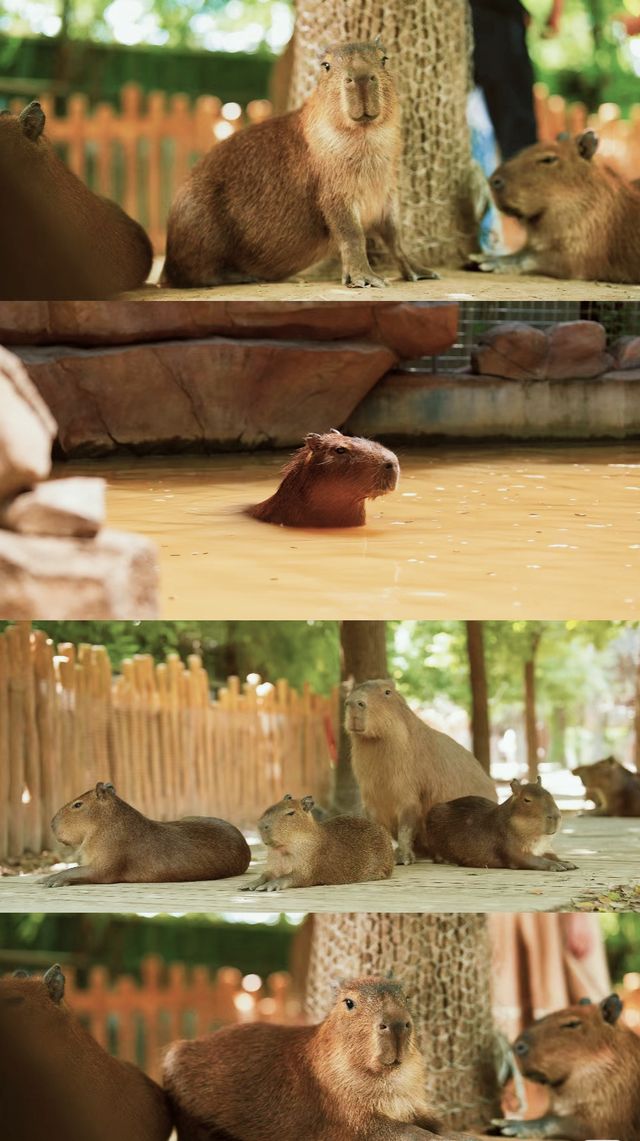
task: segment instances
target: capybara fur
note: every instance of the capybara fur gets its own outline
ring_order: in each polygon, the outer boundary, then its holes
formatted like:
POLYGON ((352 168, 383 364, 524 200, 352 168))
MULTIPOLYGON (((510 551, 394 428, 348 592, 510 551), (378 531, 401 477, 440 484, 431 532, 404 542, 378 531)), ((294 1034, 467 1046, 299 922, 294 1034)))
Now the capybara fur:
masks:
POLYGON ((250 862, 250 849, 241 832, 229 822, 217 818, 195 817, 166 822, 149 819, 117 795, 112 783, 98 782, 95 787, 62 807, 52 820, 52 829, 58 841, 75 849, 80 866, 51 875, 44 882, 48 887, 66 886, 74 884, 139 882, 179 882, 217 879, 240 875, 246 871, 250 862))
POLYGON ((366 681, 353 689, 346 699, 345 726, 350 736, 352 765, 360 790, 364 807, 371 818, 384 825, 398 841, 397 863, 408 864, 414 861, 416 854, 429 855, 425 818, 433 805, 468 795, 484 796, 495 802, 497 798, 493 782, 473 755, 449 736, 428 726, 412 711, 390 679, 366 681))
POLYGON ((2 1134, 10 1141, 23 1136, 18 1125, 28 1117, 34 1102, 47 1127, 39 1132, 37 1120, 29 1141, 46 1137, 56 1141, 68 1136, 91 1141, 165 1141, 172 1133, 171 1112, 165 1092, 136 1066, 115 1059, 102 1048, 64 1001, 65 977, 57 963, 41 978, 29 978, 24 971, 0 979, 0 1020, 3 1054, 8 1049, 15 1050, 21 1058, 29 1080, 18 1080, 2 1088, 0 1099, 2 1106, 2 1134), (68 1105, 73 1111, 73 1121, 68 1128, 65 1120, 68 1105))
POLYGON ((275 493, 264 501, 247 509, 248 514, 262 521, 292 527, 319 527, 340 528, 360 526, 366 522, 366 500, 380 497, 396 488, 400 471, 397 457, 393 452, 374 441, 345 435, 335 428, 323 434, 311 433, 305 437, 304 445, 297 451, 283 470, 281 482, 275 493))
POLYGON ((267 848, 267 861, 264 873, 243 890, 274 891, 290 888, 365 882, 389 878, 394 869, 394 853, 390 834, 384 827, 361 817, 342 815, 319 821, 313 814, 314 802, 310 795, 298 801, 287 794, 282 800, 265 811, 258 824, 261 837, 267 848))
POLYGON ((560 278, 640 284, 640 189, 593 158, 599 141, 593 131, 586 131, 572 139, 562 137, 554 142, 533 144, 499 166, 489 180, 495 203, 502 212, 517 219, 526 230, 525 246, 516 253, 503 256, 473 255, 480 269, 509 273, 534 273, 560 278))
POLYGON ((376 43, 346 43, 328 48, 320 58, 317 87, 302 108, 246 128, 215 145, 195 166, 180 190, 169 213, 164 281, 171 286, 188 287, 259 281, 281 281, 308 268, 336 246, 341 257, 343 282, 351 287, 383 286, 386 282, 372 270, 367 257, 366 237, 375 235, 383 241, 406 281, 438 276, 410 260, 401 245, 398 228, 397 188, 402 145, 399 102, 383 49, 376 43))
POLYGON ((39 103, 33 101, 18 116, 5 112, 0 115, 0 298, 14 300, 87 299, 108 297, 143 285, 152 266, 152 247, 144 230, 115 203, 92 192, 66 165, 44 135, 45 115, 39 103))
POLYGON ((587 797, 595 803, 594 814, 605 816, 628 817, 640 817, 640 775, 627 769, 613 757, 610 756, 592 764, 578 767, 572 771, 582 780, 587 797))
POLYGON ((613 994, 597 1005, 586 1000, 542 1018, 534 1023, 519 1036, 513 1047, 518 1066, 526 1078, 547 1088, 549 1093, 549 1109, 543 1117, 528 1121, 505 1120, 500 1123, 502 1135, 531 1138, 562 1138, 568 1141, 587 1141, 591 1138, 616 1139, 620 1141, 640 1141, 640 1037, 618 1021, 623 1006, 618 994, 613 994))
POLYGON ((394 981, 373 976, 342 983, 330 1013, 318 1026, 283 1026, 257 1023, 228 1028, 194 1040, 177 1042, 170 1047, 164 1062, 164 1082, 175 1111, 179 1141, 316 1141, 389 1141, 428 1137, 440 1132, 440 1127, 425 1099, 425 1064, 416 1044, 412 1019, 402 988, 394 981))
POLYGON ((561 826, 561 814, 551 794, 543 788, 539 777, 536 783, 511 782, 512 795, 499 806, 484 797, 464 797, 434 806, 427 815, 426 827, 429 850, 435 862, 461 865, 466 867, 556 871, 574 870, 576 866, 568 861, 559 859, 550 848, 554 836, 561 826))

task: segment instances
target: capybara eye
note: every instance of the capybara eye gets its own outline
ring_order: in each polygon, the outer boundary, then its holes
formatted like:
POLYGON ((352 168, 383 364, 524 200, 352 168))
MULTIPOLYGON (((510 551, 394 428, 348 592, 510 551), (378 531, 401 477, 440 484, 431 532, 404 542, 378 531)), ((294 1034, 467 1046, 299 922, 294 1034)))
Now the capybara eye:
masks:
POLYGON ((381 62, 381 66, 383 66, 383 68, 388 60, 388 58, 387 56, 383 56, 380 62, 381 62))
POLYGON ((546 155, 538 159, 538 163, 549 165, 556 163, 558 160, 558 156, 550 154, 551 155, 546 155))
POLYGON ((524 797, 522 798, 523 802, 528 804, 532 802, 531 799, 532 798, 524 797))
POLYGON ((326 72, 330 71, 330 65, 328 62, 324 61, 321 66, 323 67, 326 72))
POLYGON ((348 998, 344 1000, 346 1006, 348 1010, 353 1010, 355 1007, 355 1002, 350 998, 348 998))
POLYGON ((83 805, 83 801, 79 800, 79 801, 74 802, 72 806, 74 809, 78 809, 82 807, 83 805))
POLYGON ((348 450, 345 446, 339 446, 334 449, 334 450, 336 454, 347 454, 348 450))
POLYGON ((579 1028, 582 1024, 580 1020, 572 1020, 568 1022, 561 1025, 561 1029, 572 1029, 579 1028))
POLYGON ((392 691, 390 690, 392 689, 386 689, 385 691, 385 695, 390 695, 392 691))
POLYGON ((295 810, 293 810, 286 813, 285 814, 285 815, 290 816, 294 816, 295 814, 295 810))

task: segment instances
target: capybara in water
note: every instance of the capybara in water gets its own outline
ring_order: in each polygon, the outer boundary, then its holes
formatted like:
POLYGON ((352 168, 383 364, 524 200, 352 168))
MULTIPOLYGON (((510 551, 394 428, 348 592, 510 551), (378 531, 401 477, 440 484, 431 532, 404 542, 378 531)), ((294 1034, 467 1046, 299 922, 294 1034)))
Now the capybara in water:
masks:
POLYGON ((434 806, 428 813, 426 823, 427 841, 432 858, 438 863, 447 863, 476 868, 501 868, 550 871, 575 870, 576 864, 560 859, 549 849, 553 837, 561 827, 561 814, 551 794, 544 789, 539 776, 536 783, 511 782, 512 796, 499 805, 483 797, 464 797, 434 806))
POLYGON ((136 1066, 115 1059, 102 1048, 64 1001, 65 977, 57 963, 41 978, 29 978, 24 971, 0 979, 0 1019, 2 1052, 15 1050, 21 1058, 21 1068, 26 1067, 30 1081, 22 1082, 21 1075, 1 1092, 3 1135, 10 1141, 23 1135, 18 1125, 30 1116, 32 1102, 45 1117, 46 1128, 39 1132, 37 1120, 29 1140, 46 1137, 54 1141, 69 1136, 90 1141, 165 1141, 172 1133, 171 1116, 166 1093, 136 1066), (73 1109, 73 1120, 68 1128, 65 1121, 67 1105, 73 1109))
POLYGON ((592 764, 577 767, 572 771, 582 780, 588 798, 594 802, 596 806, 592 813, 603 816, 640 817, 640 775, 632 772, 619 763, 612 755, 592 764))
POLYGON ((379 497, 396 488, 400 471, 397 457, 393 452, 374 441, 343 435, 337 428, 323 434, 311 433, 306 436, 303 447, 298 450, 283 470, 281 482, 276 492, 266 500, 247 509, 247 513, 262 521, 292 527, 320 527, 339 528, 360 526, 366 522, 366 500, 379 497))
POLYGON ((38 300, 102 298, 142 286, 152 266, 152 248, 145 231, 115 203, 92 192, 65 164, 44 136, 45 116, 39 103, 31 102, 18 117, 7 112, 0 114, 0 298, 13 300, 32 299, 38 300))
POLYGON ((49 887, 96 883, 151 882, 176 882, 216 879, 240 875, 246 871, 250 862, 250 849, 241 832, 232 824, 216 818, 196 817, 167 822, 156 821, 148 818, 118 796, 112 783, 98 782, 95 787, 62 807, 54 817, 51 826, 57 840, 76 849, 80 866, 48 876, 43 883, 49 887))
POLYGON ((367 882, 391 877, 394 865, 394 852, 390 834, 383 826, 357 816, 343 815, 318 821, 313 814, 314 802, 310 795, 298 801, 287 794, 281 801, 267 809, 259 821, 259 831, 268 850, 266 868, 259 878, 243 890, 273 891, 296 887, 367 882))
POLYGON ((554 142, 534 144, 500 165, 489 180, 495 203, 502 212, 519 220, 526 231, 526 244, 518 253, 502 256, 487 254, 473 255, 472 259, 483 270, 510 273, 535 273, 561 278, 640 284, 640 189, 597 161, 592 161, 599 141, 593 131, 587 131, 573 138, 561 138, 554 142))
POLYGON ((343 282, 351 287, 383 286, 386 282, 372 270, 367 257, 366 237, 377 236, 384 242, 406 281, 438 276, 430 270, 419 268, 403 251, 398 232, 397 186, 402 143, 399 102, 383 48, 377 42, 340 44, 327 49, 320 58, 318 86, 302 108, 249 127, 215 145, 194 167, 185 185, 179 191, 169 214, 164 281, 171 286, 188 287, 259 281, 281 281, 309 267, 336 246, 341 257, 343 282))
POLYGON ((520 1069, 525 1077, 549 1089, 549 1110, 542 1118, 527 1121, 505 1120, 498 1122, 502 1135, 527 1138, 562 1138, 568 1141, 587 1141, 591 1138, 616 1139, 620 1141, 640 1141, 640 1037, 618 1021, 623 1006, 618 994, 613 994, 597 1005, 586 1000, 540 1019, 529 1027, 516 1041, 513 1048, 520 1069))
POLYGON ((223 1029, 213 1034, 190 1041, 179 1041, 170 1047, 164 1062, 164 1083, 174 1107, 179 1141, 302 1141, 391 1141, 444 1134, 425 1099, 425 1064, 416 1044, 412 1019, 403 990, 397 982, 373 976, 341 983, 334 1006, 323 1022, 314 1026, 282 1026, 256 1023, 223 1029))
POLYGON ((495 801, 497 797, 493 782, 473 755, 449 736, 432 728, 415 715, 390 679, 367 681, 353 689, 346 701, 345 726, 350 736, 353 771, 359 784, 364 807, 371 818, 384 825, 398 841, 397 863, 412 864, 416 853, 429 855, 426 825, 427 814, 433 805, 467 795, 483 796, 495 801))

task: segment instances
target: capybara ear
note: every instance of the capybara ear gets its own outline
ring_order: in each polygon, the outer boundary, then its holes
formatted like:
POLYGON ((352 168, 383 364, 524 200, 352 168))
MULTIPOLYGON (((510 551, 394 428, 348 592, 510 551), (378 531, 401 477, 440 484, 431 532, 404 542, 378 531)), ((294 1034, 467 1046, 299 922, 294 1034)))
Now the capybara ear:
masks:
POLYGON ((29 978, 29 972, 23 969, 17 969, 12 973, 12 977, 17 978, 29 978))
POLYGON ((59 1003, 62 999, 64 995, 65 983, 65 977, 59 964, 54 964, 46 973, 43 978, 45 984, 51 998, 55 1003, 59 1003))
POLYGON ((596 152, 599 141, 598 137, 593 130, 589 130, 582 133, 576 137, 576 143, 578 152, 583 159, 590 160, 596 152))
POLYGON ((393 979, 394 977, 394 970, 395 969, 391 968, 386 972, 385 977, 389 980, 393 979))
POLYGON ((109 782, 97 782, 95 789, 96 795, 98 799, 104 799, 108 796, 115 795, 115 788, 113 784, 109 782))
POLYGON ((516 795, 521 791, 522 785, 519 779, 515 778, 510 782, 510 787, 514 795, 516 795))
POLYGON ((543 785, 542 784, 542 779, 540 775, 538 775, 536 780, 536 784, 539 786, 543 785))
POLYGON ((579 1005, 592 1005, 592 1001, 589 997, 584 997, 579 1000, 578 1006, 579 1005))
POLYGON ((19 116, 18 121, 25 136, 32 141, 36 141, 41 135, 45 125, 45 115, 40 105, 37 101, 33 101, 23 110, 19 116))
POLYGON ((352 674, 341 683, 341 687, 345 700, 355 688, 355 680, 353 674, 352 674))
POLYGON ((304 442, 307 446, 309 450, 313 451, 317 449, 321 440, 321 435, 317 433, 309 433, 304 437, 304 442))
POLYGON ((288 793, 283 796, 283 800, 288 801, 294 800, 291 794, 288 793))
POLYGON ((604 1021, 612 1025, 616 1023, 621 1014, 623 1008, 623 1004, 618 994, 614 993, 605 998, 601 1003, 600 1006, 604 1021))
POLYGON ((305 812, 309 812, 313 809, 314 805, 314 801, 313 796, 309 795, 302 798, 301 803, 302 807, 305 812))

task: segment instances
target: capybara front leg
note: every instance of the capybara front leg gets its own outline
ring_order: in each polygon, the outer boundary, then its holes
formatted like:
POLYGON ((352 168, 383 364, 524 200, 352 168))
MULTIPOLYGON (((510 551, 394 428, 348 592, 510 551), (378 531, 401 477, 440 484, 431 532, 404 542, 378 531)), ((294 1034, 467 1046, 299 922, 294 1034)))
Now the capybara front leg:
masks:
POLYGON ((581 1123, 572 1118, 562 1118, 552 1114, 548 1114, 538 1119, 524 1121, 505 1119, 494 1119, 493 1124, 499 1127, 501 1136, 521 1138, 544 1139, 562 1138, 566 1141, 587 1141, 588 1133, 581 1123))
POLYGON ((254 890, 264 892, 273 892, 287 889, 292 887, 299 886, 295 882, 293 875, 284 875, 274 878, 268 879, 263 883, 253 889, 254 890))
POLYGON ((43 887, 57 887, 70 886, 80 884, 88 884, 106 882, 89 866, 77 866, 48 876, 41 881, 43 887))
POLYGON ((392 204, 383 218, 376 226, 374 232, 378 234, 387 247, 388 251, 399 267, 403 279, 407 281, 438 279, 439 275, 433 270, 417 265, 405 252, 400 239, 396 205, 392 204))
POLYGON ((254 891, 262 889, 265 884, 268 883, 270 877, 265 873, 264 873, 240 888, 240 891, 254 891))
POLYGON ((494 255, 483 252, 470 254, 464 269, 506 274, 535 273, 539 270, 537 260, 533 254, 523 250, 514 254, 504 255, 494 255))
POLYGON ((375 274, 370 265, 367 257, 365 233, 359 220, 352 209, 332 204, 324 210, 325 218, 331 233, 338 245, 342 264, 342 282, 352 288, 375 287, 384 287, 386 283, 384 279, 375 274))
POLYGON ((543 857, 551 861, 559 866, 558 870, 568 871, 573 870, 577 870, 577 865, 565 859, 558 857, 556 853, 550 851, 543 854, 543 857))

